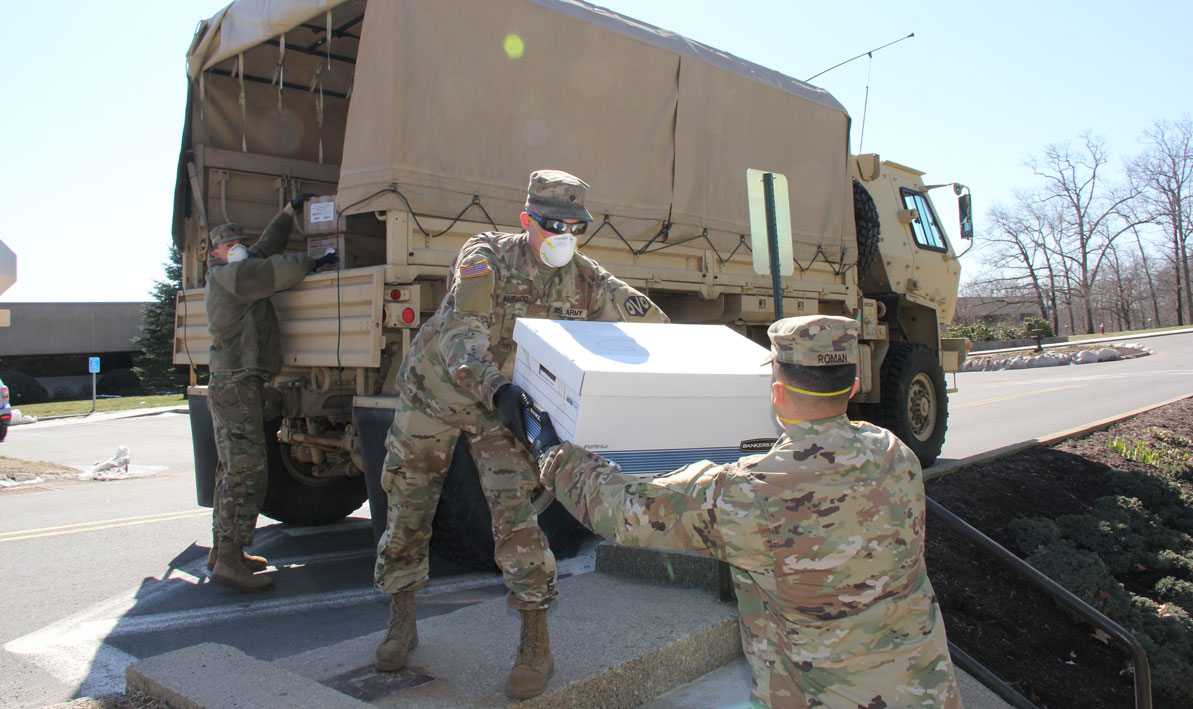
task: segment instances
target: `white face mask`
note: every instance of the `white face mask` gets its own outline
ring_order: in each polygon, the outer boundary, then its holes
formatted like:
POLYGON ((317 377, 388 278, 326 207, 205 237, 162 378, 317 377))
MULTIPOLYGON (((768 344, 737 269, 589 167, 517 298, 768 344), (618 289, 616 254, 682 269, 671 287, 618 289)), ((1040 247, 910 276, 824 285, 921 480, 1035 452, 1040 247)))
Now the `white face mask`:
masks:
POLYGON ((574 255, 577 241, 576 237, 570 234, 553 234, 544 238, 539 250, 539 256, 542 262, 550 267, 557 268, 564 266, 570 262, 574 255))
POLYGON ((230 264, 247 259, 249 255, 246 247, 242 244, 236 244, 228 249, 226 255, 226 262, 230 264))

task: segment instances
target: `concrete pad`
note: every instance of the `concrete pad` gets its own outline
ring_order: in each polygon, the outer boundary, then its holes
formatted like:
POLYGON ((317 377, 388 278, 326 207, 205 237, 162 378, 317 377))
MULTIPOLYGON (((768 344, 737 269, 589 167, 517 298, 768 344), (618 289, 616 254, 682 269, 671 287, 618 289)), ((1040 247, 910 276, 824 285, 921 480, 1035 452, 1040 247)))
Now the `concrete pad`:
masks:
POLYGON ((362 709, 370 706, 323 685, 227 646, 213 643, 205 643, 146 659, 131 665, 126 669, 126 687, 161 700, 174 709, 256 709, 273 706, 318 707, 325 709, 362 709))
MULTIPOLYGON (((528 707, 646 707, 650 709, 721 708, 746 706, 751 682, 749 669, 741 653, 735 604, 718 602, 715 593, 715 562, 705 557, 648 555, 607 544, 598 566, 665 579, 666 583, 651 583, 594 571, 560 580, 560 597, 547 616, 556 668, 545 694, 518 705, 528 707), (682 588, 689 583, 705 588, 682 588)), ((128 687, 186 709, 276 706, 365 707, 502 707, 519 704, 503 696, 504 681, 516 654, 520 617, 501 597, 419 621, 420 642, 402 672, 378 673, 372 667, 374 650, 384 636, 383 630, 334 645, 266 663, 224 646, 204 644, 142 661, 128 668, 128 687)), ((966 707, 997 709, 1010 706, 960 669, 956 671, 966 707)))
MULTIPOLYGON (((525 707, 634 707, 725 664, 741 654, 735 604, 721 603, 708 591, 674 588, 595 573, 560 580, 560 597, 547 616, 556 668, 545 694, 520 704, 525 707)), ((504 681, 515 657, 520 625, 519 614, 506 606, 504 599, 495 599, 418 622, 420 644, 411 654, 407 669, 414 683, 421 676, 433 678, 384 696, 367 699, 376 707, 495 707, 515 705, 503 693, 504 681)), ((350 674, 365 675, 384 632, 380 632, 274 662, 278 667, 325 683, 350 674)))

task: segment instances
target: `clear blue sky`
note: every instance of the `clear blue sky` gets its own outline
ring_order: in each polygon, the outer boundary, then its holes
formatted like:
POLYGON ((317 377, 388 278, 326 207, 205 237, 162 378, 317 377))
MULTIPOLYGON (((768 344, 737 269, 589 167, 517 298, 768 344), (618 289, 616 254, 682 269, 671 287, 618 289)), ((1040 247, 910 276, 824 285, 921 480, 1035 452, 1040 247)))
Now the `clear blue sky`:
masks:
MULTIPOLYGON (((850 57, 914 32, 915 37, 820 77, 814 83, 830 91, 853 115, 853 150, 858 151, 867 76, 871 87, 862 149, 925 171, 931 182, 963 182, 973 189, 980 240, 988 207, 1033 182, 1022 161, 1049 143, 1073 140, 1086 128, 1108 139, 1113 166, 1139 150, 1138 137, 1157 118, 1172 120, 1193 111, 1193 87, 1188 34, 1193 24, 1193 2, 1006 2, 832 3, 785 0, 607 0, 598 4, 802 79, 850 57)), ((0 297, 0 302, 145 300, 167 254, 175 173, 185 102, 184 57, 196 24, 226 4, 217 0, 119 0, 103 3, 76 0, 56 3, 5 2, 7 38, 0 48, 4 69, 5 108, 0 117, 3 164, 0 187, 7 208, 0 222, 0 237, 18 256, 18 282, 0 297)))

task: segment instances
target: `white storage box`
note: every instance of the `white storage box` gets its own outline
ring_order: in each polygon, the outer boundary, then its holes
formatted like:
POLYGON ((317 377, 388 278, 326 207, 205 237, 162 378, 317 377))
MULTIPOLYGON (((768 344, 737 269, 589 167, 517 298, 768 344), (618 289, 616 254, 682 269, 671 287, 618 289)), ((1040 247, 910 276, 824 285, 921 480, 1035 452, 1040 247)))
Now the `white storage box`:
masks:
POLYGON ((770 366, 762 364, 769 351, 725 326, 708 325, 619 323, 518 319, 513 335, 517 348, 513 381, 527 391, 539 408, 549 413, 559 436, 617 462, 626 473, 666 472, 701 459, 726 464, 750 453, 766 452, 779 434, 770 405, 770 366))

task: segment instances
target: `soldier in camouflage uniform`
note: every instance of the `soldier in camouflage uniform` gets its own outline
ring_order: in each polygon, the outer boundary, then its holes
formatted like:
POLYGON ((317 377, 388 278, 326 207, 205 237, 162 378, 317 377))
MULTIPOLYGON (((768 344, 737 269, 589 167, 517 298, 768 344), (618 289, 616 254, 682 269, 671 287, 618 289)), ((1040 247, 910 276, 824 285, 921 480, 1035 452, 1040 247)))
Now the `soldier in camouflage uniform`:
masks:
POLYGON ((624 475, 611 462, 566 442, 542 455, 542 479, 574 516, 603 537, 627 546, 696 551, 730 563, 737 596, 743 647, 753 673, 753 705, 784 707, 960 707, 960 702, 940 611, 924 567, 925 499, 920 466, 913 452, 886 429, 845 418, 848 401, 857 391, 857 322, 843 317, 811 316, 783 319, 771 325, 774 411, 785 430, 769 453, 749 456, 721 467, 705 461, 659 476, 624 475))
POLYGON ((553 670, 545 614, 556 595, 556 565, 531 503, 531 493, 538 485, 536 465, 516 436, 523 438, 521 409, 530 399, 511 379, 515 346, 511 336, 518 317, 578 320, 662 322, 666 318, 651 301, 575 249, 576 239, 593 219, 584 204, 589 185, 568 173, 545 169, 532 174, 520 234, 484 233, 467 240, 452 266, 448 292, 437 312, 424 324, 411 345, 398 373, 399 399, 387 438, 382 484, 389 497, 387 529, 379 543, 374 585, 380 592, 392 595, 390 629, 376 652, 376 669, 393 672, 405 666, 407 652, 417 644, 412 594, 428 583, 428 550, 432 521, 458 435, 467 435, 491 515, 497 565, 502 569, 511 605, 522 613, 522 633, 517 658, 506 683, 506 693, 517 699, 541 694, 553 670))
POLYGON ((255 572, 265 570, 267 563, 263 557, 246 555, 243 551, 252 541, 267 484, 266 445, 263 423, 263 394, 265 381, 280 371, 282 361, 278 320, 269 297, 298 284, 313 268, 336 261, 334 253, 315 260, 304 254, 281 254, 290 236, 294 213, 310 195, 306 193, 286 205, 251 246, 246 246, 244 231, 238 224, 224 224, 211 230, 205 303, 211 336, 209 403, 218 457, 213 510, 213 542, 207 565, 213 582, 246 591, 263 591, 272 588, 272 578, 255 572))

